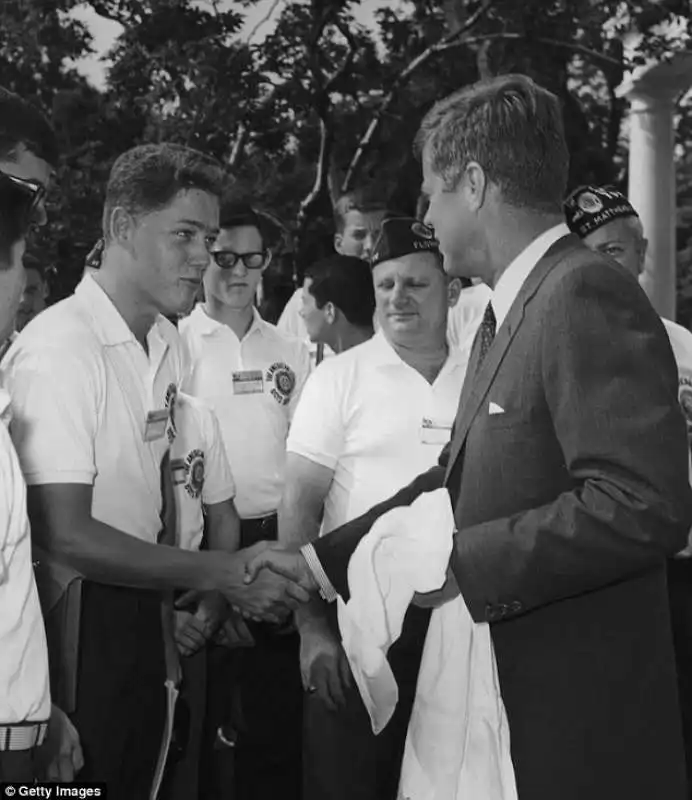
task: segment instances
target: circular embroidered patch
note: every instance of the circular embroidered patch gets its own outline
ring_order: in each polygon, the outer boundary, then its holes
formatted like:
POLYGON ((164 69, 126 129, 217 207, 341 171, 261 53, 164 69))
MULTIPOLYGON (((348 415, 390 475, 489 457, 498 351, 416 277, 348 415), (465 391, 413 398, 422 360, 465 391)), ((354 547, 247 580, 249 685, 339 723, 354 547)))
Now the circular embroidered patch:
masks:
POLYGON ((267 371, 266 380, 272 387, 271 392, 272 396, 282 405, 286 405, 288 403, 296 385, 296 379, 295 372, 288 365, 283 362, 277 362, 270 367, 267 371))
POLYGON ((603 204, 600 198, 598 198, 593 192, 584 192, 578 199, 577 203, 579 207, 584 213, 595 214, 599 212, 603 209, 603 204))
POLYGON ((205 473, 204 455, 201 450, 195 449, 190 452, 185 459, 186 473, 185 489, 192 498, 198 498, 202 491, 204 483, 205 473))
POLYGON ((411 226, 411 232, 416 235, 422 238, 430 240, 434 239, 434 233, 433 229, 428 226, 420 221, 415 221, 411 226))

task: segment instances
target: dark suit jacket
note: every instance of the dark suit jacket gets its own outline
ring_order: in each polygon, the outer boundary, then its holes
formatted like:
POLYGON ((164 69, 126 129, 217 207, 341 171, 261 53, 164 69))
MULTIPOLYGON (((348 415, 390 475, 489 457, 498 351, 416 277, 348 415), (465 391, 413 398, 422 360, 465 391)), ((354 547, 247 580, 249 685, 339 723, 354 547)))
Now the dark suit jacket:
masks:
POLYGON ((378 515, 446 482, 454 506, 457 528, 451 566, 473 619, 490 622, 503 697, 507 710, 520 800, 610 800, 614 798, 683 800, 685 782, 665 580, 665 558, 683 548, 692 519, 692 501, 687 474, 686 429, 677 401, 677 370, 664 328, 638 284, 615 263, 584 248, 574 236, 557 242, 529 275, 476 375, 477 348, 473 350, 445 467, 435 467, 389 501, 315 543, 317 554, 336 588, 345 595, 348 557, 378 515), (490 401, 505 409, 503 414, 489 415, 490 401))

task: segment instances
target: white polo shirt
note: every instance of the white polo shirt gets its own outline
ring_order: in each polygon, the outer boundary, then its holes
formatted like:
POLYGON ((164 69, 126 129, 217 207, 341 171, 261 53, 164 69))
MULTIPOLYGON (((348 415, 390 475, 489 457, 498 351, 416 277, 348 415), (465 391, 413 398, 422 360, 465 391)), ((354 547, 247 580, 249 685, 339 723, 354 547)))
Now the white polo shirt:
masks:
POLYGON ((161 495, 160 462, 169 445, 168 408, 184 374, 186 360, 181 341, 174 326, 160 315, 147 335, 148 356, 106 293, 89 274, 84 277, 72 296, 45 310, 27 325, 9 351, 4 364, 12 397, 13 412, 12 434, 28 485, 63 483, 93 485, 92 517, 136 537, 155 544, 160 527, 161 495))
POLYGON ((30 531, 26 508, 26 490, 18 459, 7 429, 10 413, 10 397, 0 385, 0 725, 26 722, 47 721, 50 716, 51 703, 49 687, 48 658, 45 632, 33 570, 30 531))
POLYGON ((191 372, 185 391, 206 401, 216 414, 236 487, 235 502, 240 518, 257 518, 276 512, 283 491, 287 434, 295 406, 310 369, 308 349, 303 342, 282 334, 255 311, 252 325, 241 341, 230 327, 212 320, 199 304, 189 316, 180 322, 180 330, 191 358, 191 372))
POLYGON ((400 358, 380 331, 370 340, 326 361, 315 370, 306 384, 295 414, 287 445, 288 450, 334 471, 334 477, 326 499, 322 532, 328 532, 368 510, 372 505, 385 499, 435 464, 442 449, 450 437, 466 369, 466 360, 457 348, 451 347, 448 359, 432 385, 419 373, 400 358))
POLYGON ((203 537, 204 523, 203 505, 214 505, 235 497, 235 487, 217 419, 211 408, 201 400, 179 392, 175 400, 173 414, 175 433, 170 452, 172 474, 176 503, 176 546, 188 550, 198 550, 203 537))

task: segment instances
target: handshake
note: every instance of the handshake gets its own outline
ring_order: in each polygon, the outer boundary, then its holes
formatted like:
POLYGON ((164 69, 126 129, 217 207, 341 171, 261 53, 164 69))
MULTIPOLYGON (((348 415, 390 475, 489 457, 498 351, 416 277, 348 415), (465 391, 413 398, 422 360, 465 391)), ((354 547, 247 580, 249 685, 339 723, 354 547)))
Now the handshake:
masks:
POLYGON ((271 542, 261 542, 232 554, 215 553, 219 573, 215 576, 213 588, 223 594, 232 607, 246 618, 258 621, 280 622, 290 613, 310 600, 310 594, 317 592, 319 588, 305 559, 298 549, 293 549, 271 542))

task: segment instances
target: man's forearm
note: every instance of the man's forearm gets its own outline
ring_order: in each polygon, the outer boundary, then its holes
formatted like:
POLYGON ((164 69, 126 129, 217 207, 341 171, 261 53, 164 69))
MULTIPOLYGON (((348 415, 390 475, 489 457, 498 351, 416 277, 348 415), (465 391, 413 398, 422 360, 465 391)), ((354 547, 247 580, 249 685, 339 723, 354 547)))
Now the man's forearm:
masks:
POLYGON ((221 550, 231 553, 236 552, 240 545, 240 521, 232 499, 222 503, 207 506, 207 537, 209 550, 221 550))
POLYGON ((185 588, 195 589, 203 591, 215 589, 217 582, 214 578, 219 569, 214 563, 216 556, 206 553, 195 553, 143 541, 94 519, 88 519, 67 536, 51 530, 46 536, 38 533, 44 526, 33 526, 38 544, 50 555, 62 559, 89 580, 102 583, 158 590, 185 588))

